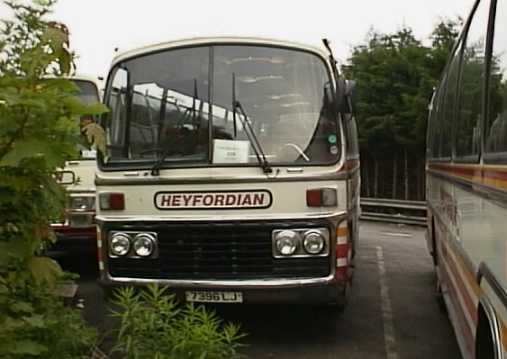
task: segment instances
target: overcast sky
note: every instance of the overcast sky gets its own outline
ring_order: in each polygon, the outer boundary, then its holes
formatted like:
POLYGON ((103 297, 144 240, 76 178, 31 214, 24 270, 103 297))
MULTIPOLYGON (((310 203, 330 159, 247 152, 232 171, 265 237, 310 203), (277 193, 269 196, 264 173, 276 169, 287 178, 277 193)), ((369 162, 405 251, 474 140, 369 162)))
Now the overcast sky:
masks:
MULTIPOLYGON (((337 58, 345 62, 352 47, 363 42, 370 28, 385 32, 395 31, 405 25, 411 27, 419 38, 427 38, 435 24, 444 17, 467 16, 474 0, 322 0, 298 1, 252 0, 248 1, 218 0, 181 1, 167 0, 59 0, 52 18, 67 24, 71 32, 71 45, 78 55, 78 73, 105 76, 116 47, 122 51, 148 44, 198 36, 230 35, 272 37, 319 45, 323 37, 330 38, 337 58)), ((0 6, 0 18, 9 17, 5 7, 0 6)))

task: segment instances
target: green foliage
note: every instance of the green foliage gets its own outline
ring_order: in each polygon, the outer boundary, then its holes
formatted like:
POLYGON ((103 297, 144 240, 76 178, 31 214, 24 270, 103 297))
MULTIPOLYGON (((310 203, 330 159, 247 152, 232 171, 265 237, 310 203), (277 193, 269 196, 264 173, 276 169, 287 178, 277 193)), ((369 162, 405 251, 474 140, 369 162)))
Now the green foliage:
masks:
POLYGON ((401 145, 414 147, 423 145, 424 139, 424 133, 419 132, 417 123, 425 121, 427 102, 430 97, 435 81, 429 76, 427 67, 430 50, 422 45, 420 41, 416 39, 410 29, 405 28, 393 34, 385 34, 371 33, 367 45, 358 46, 354 49, 349 65, 345 70, 346 74, 357 81, 359 97, 357 107, 360 140, 363 148, 374 147, 374 152, 380 156, 390 154, 394 147, 401 145))
POLYGON ((463 25, 463 21, 460 17, 455 20, 451 20, 449 19, 441 21, 434 29, 430 37, 431 43, 431 64, 430 62, 431 76, 436 79, 439 79, 454 45, 456 39, 459 33, 458 29, 463 25))
POLYGON ((0 357, 7 359, 30 358, 49 358, 56 359, 87 358, 91 347, 96 341, 96 334, 94 330, 86 326, 80 315, 80 311, 64 306, 62 301, 55 298, 52 290, 45 283, 37 284, 30 280, 30 275, 27 271, 21 275, 11 275, 5 278, 0 276, 0 357))
POLYGON ((120 327, 117 333, 117 344, 114 351, 120 352, 125 359, 220 359, 239 358, 238 350, 242 345, 238 342, 245 335, 240 333, 239 327, 229 323, 225 324, 214 312, 208 310, 203 306, 196 306, 189 304, 182 308, 179 307, 173 295, 168 295, 165 289, 152 284, 146 290, 138 292, 130 287, 120 289, 116 292, 114 304, 120 309, 112 314, 120 320, 120 327))
POLYGON ((344 69, 345 75, 356 80, 358 84, 358 98, 357 109, 361 143, 364 150, 374 146, 376 155, 388 155, 402 147, 417 153, 424 153, 424 147, 426 130, 427 106, 433 90, 439 80, 458 32, 459 21, 444 20, 437 25, 431 35, 432 47, 424 46, 421 41, 415 38, 410 28, 404 28, 392 34, 381 34, 374 32, 370 34, 366 44, 355 47, 348 64, 344 69))
POLYGON ((56 238, 49 227, 50 219, 59 216, 63 210, 65 193, 53 177, 55 170, 64 165, 66 159, 75 155, 77 143, 80 139, 77 123, 80 115, 102 113, 103 107, 86 107, 75 99, 77 87, 71 82, 61 77, 72 75, 74 54, 69 50, 68 32, 64 25, 45 20, 55 2, 54 0, 38 0, 32 4, 11 0, 4 3, 13 11, 14 17, 12 21, 3 20, 0 26, 0 357, 13 359, 42 357, 61 358, 80 358, 95 341, 95 333, 85 326, 79 312, 63 306, 63 301, 54 294, 55 285, 62 274, 60 267, 51 259, 37 256, 56 238))
MULTIPOLYGON (((386 34, 371 32, 368 37, 366 43, 355 47, 347 65, 342 68, 346 76, 357 81, 358 96, 356 105, 359 135, 364 169, 372 162, 388 162, 390 167, 401 153, 409 157, 416 167, 421 168, 424 161, 428 105, 435 86, 437 85, 458 32, 460 21, 445 20, 436 25, 430 37, 431 46, 425 46, 422 41, 416 38, 410 28, 406 27, 394 33, 386 34)), ((375 189, 379 178, 389 178, 389 173, 385 173, 387 165, 381 165, 379 174, 375 168, 375 189)), ((389 197, 391 192, 377 194, 384 197, 389 197)), ((419 177, 422 173, 416 172, 414 177, 419 177)), ((368 185, 369 181, 365 179, 364 186, 368 185)), ((392 189, 392 193, 396 194, 396 189, 392 189)), ((406 169, 404 176, 409 175, 406 169)), ((394 172, 397 167, 393 164, 394 172)))

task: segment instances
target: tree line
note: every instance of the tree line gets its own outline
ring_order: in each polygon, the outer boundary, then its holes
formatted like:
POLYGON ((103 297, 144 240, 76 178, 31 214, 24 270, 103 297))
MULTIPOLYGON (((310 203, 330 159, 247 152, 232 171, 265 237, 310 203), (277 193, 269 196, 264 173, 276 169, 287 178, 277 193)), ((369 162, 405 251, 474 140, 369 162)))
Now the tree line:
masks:
POLYGON ((416 37, 410 27, 404 27, 393 33, 381 33, 371 30, 364 43, 354 47, 346 65, 342 66, 342 70, 346 77, 355 80, 357 84, 356 118, 358 123, 362 168, 362 196, 367 197, 423 200, 425 196, 425 158, 428 105, 435 87, 439 80, 462 24, 461 19, 439 21, 429 37, 429 46, 416 37))

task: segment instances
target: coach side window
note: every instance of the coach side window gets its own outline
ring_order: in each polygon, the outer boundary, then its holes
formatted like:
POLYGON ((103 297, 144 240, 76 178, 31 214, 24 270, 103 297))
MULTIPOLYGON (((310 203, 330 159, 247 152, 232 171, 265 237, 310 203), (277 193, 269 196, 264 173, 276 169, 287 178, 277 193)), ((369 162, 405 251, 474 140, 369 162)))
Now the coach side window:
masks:
POLYGON ((108 112, 104 117, 106 120, 102 125, 110 129, 107 140, 107 144, 112 150, 113 154, 117 154, 121 149, 124 142, 125 128, 125 122, 121 119, 125 116, 126 98, 126 94, 128 82, 128 72, 120 67, 114 74, 112 82, 111 91, 109 95, 108 105, 112 111, 108 112), (118 145, 116 147, 112 146, 113 143, 118 145))
POLYGON ((442 138, 441 143, 440 156, 444 158, 450 158, 452 154, 452 129, 455 121, 457 88, 462 43, 461 42, 454 54, 448 68, 448 76, 445 88, 445 98, 443 108, 440 109, 443 116, 441 117, 442 125, 442 138))
POLYGON ((488 120, 486 126, 486 132, 485 146, 486 152, 485 157, 485 161, 492 162, 507 162, 507 80, 506 76, 507 66, 507 10, 505 2, 498 2, 494 26, 493 51, 491 61, 491 67, 489 79, 489 89, 488 93, 489 99, 489 103, 488 120))
POLYGON ((431 102, 431 106, 429 114, 428 133, 428 158, 434 159, 438 157, 439 145, 439 134, 440 132, 438 118, 438 105, 440 88, 437 88, 434 94, 431 102))
POLYGON ((435 158, 439 158, 443 157, 441 144, 445 139, 446 135, 444 129, 445 114, 444 113, 444 96, 445 98, 447 80, 445 77, 440 84, 440 88, 437 94, 435 101, 435 112, 434 119, 435 125, 433 131, 433 152, 435 158))
POLYGON ((477 162, 480 151, 480 139, 481 119, 484 89, 485 69, 485 55, 487 32, 489 13, 489 1, 481 1, 477 8, 467 33, 466 38, 466 45, 463 52, 462 67, 462 74, 460 83, 458 120, 455 129, 455 146, 457 158, 465 159, 468 162, 477 162))

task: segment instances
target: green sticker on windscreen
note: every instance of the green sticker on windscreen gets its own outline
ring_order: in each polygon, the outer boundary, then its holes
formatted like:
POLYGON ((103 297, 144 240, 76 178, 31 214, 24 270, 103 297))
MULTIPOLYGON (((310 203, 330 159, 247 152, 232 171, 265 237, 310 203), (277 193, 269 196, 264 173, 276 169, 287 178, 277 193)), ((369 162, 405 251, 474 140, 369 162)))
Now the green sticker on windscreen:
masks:
POLYGON ((337 140, 337 136, 333 134, 332 134, 328 136, 328 142, 331 144, 336 144, 337 140))

